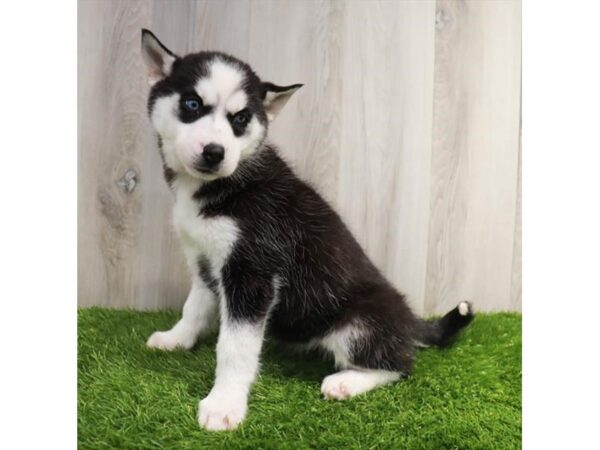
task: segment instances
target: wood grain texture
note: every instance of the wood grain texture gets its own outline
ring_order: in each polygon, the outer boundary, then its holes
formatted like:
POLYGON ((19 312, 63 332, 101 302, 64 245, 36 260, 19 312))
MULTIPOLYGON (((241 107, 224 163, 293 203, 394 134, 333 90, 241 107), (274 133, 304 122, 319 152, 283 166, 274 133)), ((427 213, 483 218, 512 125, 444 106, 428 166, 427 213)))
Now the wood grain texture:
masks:
POLYGON ((378 2, 348 2, 343 40, 343 88, 340 100, 342 126, 339 161, 337 206, 350 227, 375 263, 400 290, 407 294, 408 301, 419 313, 423 312, 423 305, 427 250, 427 228, 429 213, 429 180, 431 145, 433 86, 434 27, 435 2, 408 2, 382 1, 378 2))
POLYGON ((522 311, 522 190, 522 161, 521 138, 521 127, 520 125, 519 142, 518 184, 517 189, 516 212, 514 235, 513 257, 512 268, 511 291, 511 297, 509 309, 518 311, 522 311))
POLYGON ((304 2, 292 2, 263 1, 252 3, 251 14, 250 47, 248 59, 261 78, 282 85, 301 83, 305 84, 286 106, 270 128, 270 140, 280 148, 282 154, 302 177, 315 185, 328 200, 334 201, 336 196, 338 159, 340 155, 340 129, 341 65, 340 58, 344 8, 343 2, 313 1, 309 9, 304 2))
POLYGON ((134 305, 139 285, 134 268, 139 262, 139 232, 141 225, 141 190, 138 183, 141 178, 140 156, 143 150, 144 98, 140 86, 143 68, 136 49, 139 45, 139 28, 147 22, 148 4, 143 1, 122 1, 102 2, 84 1, 79 3, 78 78, 78 124, 79 128, 78 157, 78 241, 79 245, 78 278, 80 304, 123 305, 134 305))
POLYGON ((514 1, 451 1, 439 0, 437 4, 436 26, 433 134, 431 174, 431 201, 425 307, 428 312, 443 313, 462 299, 470 299, 481 310, 497 310, 510 308, 518 175, 521 54, 520 2, 514 1))
POLYGON ((262 78, 278 84, 305 83, 271 127, 270 137, 298 173, 313 184, 334 205, 373 260, 399 289, 408 294, 409 301, 418 313, 441 312, 465 296, 474 300, 481 309, 520 308, 520 230, 518 174, 518 93, 512 91, 520 82, 520 4, 516 2, 441 2, 427 1, 278 1, 274 0, 182 1, 80 0, 78 52, 79 206, 79 305, 128 306, 143 309, 181 306, 190 282, 170 221, 172 197, 162 178, 161 163, 145 109, 147 90, 139 48, 140 27, 151 28, 172 50, 180 54, 200 50, 222 50, 248 61, 262 78))

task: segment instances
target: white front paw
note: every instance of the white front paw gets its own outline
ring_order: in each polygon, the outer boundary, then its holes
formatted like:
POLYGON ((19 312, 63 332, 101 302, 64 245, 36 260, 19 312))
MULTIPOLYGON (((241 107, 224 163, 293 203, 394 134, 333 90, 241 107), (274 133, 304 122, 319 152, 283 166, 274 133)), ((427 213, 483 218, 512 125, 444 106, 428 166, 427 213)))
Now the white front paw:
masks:
POLYGON ((172 330, 168 331, 157 331, 151 335, 146 344, 149 348, 153 348, 170 351, 179 348, 187 350, 192 348, 195 341, 188 336, 184 336, 172 330))
POLYGON ((204 428, 210 431, 233 430, 240 424, 246 415, 247 407, 247 400, 245 396, 233 396, 230 394, 211 394, 201 401, 199 407, 198 422, 204 428))

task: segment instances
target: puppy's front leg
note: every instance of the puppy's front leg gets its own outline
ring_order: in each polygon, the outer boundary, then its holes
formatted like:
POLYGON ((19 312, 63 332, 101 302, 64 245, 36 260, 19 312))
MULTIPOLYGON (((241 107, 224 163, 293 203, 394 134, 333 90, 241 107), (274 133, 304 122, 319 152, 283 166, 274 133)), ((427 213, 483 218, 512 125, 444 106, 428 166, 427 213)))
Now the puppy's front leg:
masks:
POLYGON ((198 277, 194 277, 192 281, 192 287, 183 308, 183 312, 182 317, 174 327, 167 331, 158 331, 152 334, 147 342, 147 347, 165 350, 173 350, 177 348, 187 349, 191 349, 195 343, 199 335, 208 333, 215 326, 217 311, 217 303, 215 294, 206 286, 205 282, 198 277))
POLYGON ((208 396, 200 402, 198 419, 201 426, 209 430, 230 430, 236 428, 246 415, 248 397, 251 386, 256 377, 259 363, 259 358, 264 336, 264 319, 253 321, 236 321, 223 316, 217 346, 217 364, 215 384, 208 396))

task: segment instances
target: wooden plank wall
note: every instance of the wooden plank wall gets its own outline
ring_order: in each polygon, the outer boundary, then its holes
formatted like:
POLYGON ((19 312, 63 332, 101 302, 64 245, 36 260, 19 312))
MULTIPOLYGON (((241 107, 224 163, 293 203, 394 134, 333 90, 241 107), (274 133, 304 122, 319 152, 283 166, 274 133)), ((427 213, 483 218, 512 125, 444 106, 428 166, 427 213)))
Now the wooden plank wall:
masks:
POLYGON ((145 110, 147 86, 139 50, 140 28, 149 27, 173 50, 179 53, 203 49, 224 50, 250 62, 262 78, 281 84, 305 83, 271 128, 271 138, 300 175, 311 181, 341 214, 375 263, 406 294, 417 313, 442 313, 461 299, 471 299, 479 310, 521 310, 520 165, 521 7, 519 0, 457 1, 250 1, 80 0, 78 10, 78 186, 79 304, 148 309, 182 306, 190 282, 170 224, 171 195, 162 179, 160 161, 145 110))

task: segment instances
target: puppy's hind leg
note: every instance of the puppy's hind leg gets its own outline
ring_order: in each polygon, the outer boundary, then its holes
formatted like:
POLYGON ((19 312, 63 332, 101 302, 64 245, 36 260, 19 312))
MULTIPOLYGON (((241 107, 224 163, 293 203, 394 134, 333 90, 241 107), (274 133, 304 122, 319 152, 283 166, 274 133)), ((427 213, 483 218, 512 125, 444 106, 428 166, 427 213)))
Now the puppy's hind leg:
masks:
POLYGON ((326 336, 321 342, 321 347, 330 352, 334 359, 337 368, 345 369, 324 378, 321 387, 321 392, 326 399, 344 400, 373 389, 396 381, 410 372, 412 357, 411 353, 398 348, 396 344, 391 348, 385 348, 395 341, 380 330, 369 329, 361 321, 357 320, 335 331, 326 336))
POLYGON ((354 369, 343 370, 328 376, 322 381, 321 391, 326 399, 343 400, 353 397, 356 395, 369 391, 377 387, 391 383, 400 379, 401 375, 399 372, 373 369, 362 369, 358 368, 354 369))
POLYGON ((200 334, 204 334, 210 331, 216 323, 217 319, 218 306, 215 295, 205 284, 201 279, 194 277, 191 289, 183 308, 183 312, 182 317, 176 325, 171 329, 167 331, 158 331, 152 334, 147 342, 147 347, 165 350, 172 350, 179 348, 187 350, 192 348, 196 342, 200 334))

